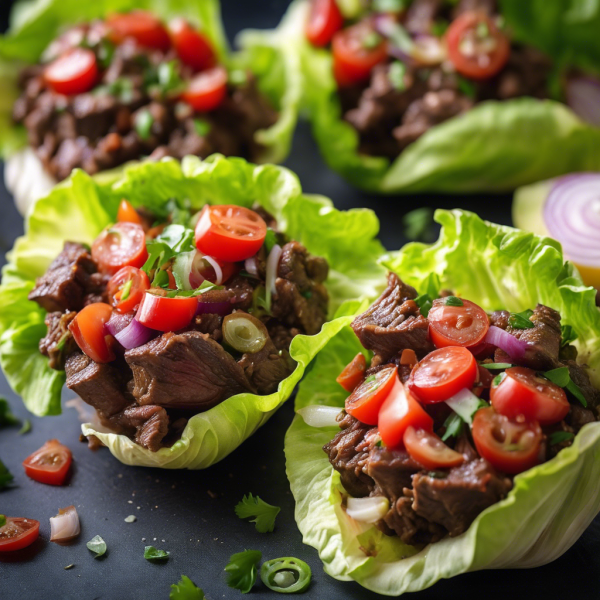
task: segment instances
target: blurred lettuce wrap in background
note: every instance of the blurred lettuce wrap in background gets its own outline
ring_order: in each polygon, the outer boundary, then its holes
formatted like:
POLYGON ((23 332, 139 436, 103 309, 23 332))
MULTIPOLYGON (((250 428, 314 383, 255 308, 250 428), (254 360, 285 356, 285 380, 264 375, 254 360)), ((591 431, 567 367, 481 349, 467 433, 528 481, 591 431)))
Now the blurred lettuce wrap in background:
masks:
MULTIPOLYGON (((134 10, 147 10, 166 22, 177 17, 183 17, 211 40, 220 64, 227 68, 231 81, 237 81, 247 69, 256 77, 258 90, 278 113, 277 121, 270 127, 256 131, 254 141, 262 146, 259 163, 277 163, 283 161, 289 152, 292 136, 295 128, 300 97, 300 75, 296 57, 286 50, 278 51, 281 39, 272 37, 249 52, 231 53, 223 30, 218 0, 100 0, 89 3, 72 0, 24 0, 17 2, 11 14, 10 28, 6 34, 0 37, 0 77, 3 93, 0 103, 0 154, 6 162, 5 177, 8 186, 23 213, 29 204, 48 192, 56 182, 53 176, 45 171, 33 149, 27 145, 27 135, 24 127, 13 122, 12 113, 13 105, 20 93, 18 81, 20 71, 26 66, 37 63, 50 43, 68 27, 110 15, 134 10)), ((112 181, 120 176, 122 167, 101 172, 96 176, 112 181)))
MULTIPOLYGON (((331 268, 326 285, 330 298, 330 318, 346 300, 375 297, 380 289, 384 270, 375 263, 384 250, 375 238, 379 230, 379 222, 371 210, 336 211, 327 198, 303 195, 298 178, 286 169, 272 165, 256 166, 241 159, 215 155, 204 161, 189 156, 181 164, 173 159, 127 166, 122 176, 113 184, 102 184, 79 170, 34 205, 26 221, 26 235, 17 240, 4 270, 0 292, 0 363, 9 382, 31 412, 39 416, 61 414, 61 391, 66 374, 50 369, 47 358, 38 351, 38 343, 46 334, 45 311, 28 299, 28 294, 52 261, 61 251, 66 240, 90 244, 105 227, 114 222, 121 199, 126 198, 136 207, 144 207, 158 215, 168 213, 169 200, 189 201, 191 209, 196 210, 207 204, 234 204, 250 207, 256 202, 275 217, 281 231, 301 243, 312 253, 326 258, 331 268)), ((290 395, 316 353, 349 321, 350 317, 326 323, 320 333, 314 336, 296 336, 290 348, 291 357, 298 363, 294 372, 279 384, 278 391, 269 395, 238 394, 207 411, 190 418, 180 440, 171 447, 152 452, 139 446, 126 436, 96 430, 92 424, 83 425, 84 434, 97 436, 123 463, 168 468, 205 468, 222 459, 261 426, 290 395)), ((351 301, 339 314, 352 314, 354 305, 351 301)))
MULTIPOLYGON (((340 430, 336 427, 310 428, 298 414, 287 432, 285 446, 288 475, 296 502, 296 518, 305 542, 317 549, 327 573, 339 580, 353 580, 378 593, 394 596, 432 586, 436 581, 470 571, 493 568, 528 568, 545 564, 559 557, 576 541, 600 510, 599 478, 600 474, 600 422, 585 425, 570 447, 564 449, 553 459, 516 476, 509 496, 481 513, 464 534, 454 538, 447 537, 424 548, 408 546, 396 537, 388 537, 373 526, 349 519, 342 505, 343 488, 322 447, 340 430)), ((584 286, 577 271, 563 257, 559 245, 551 239, 482 221, 471 212, 439 210, 435 218, 442 226, 441 238, 431 246, 414 243, 384 257, 380 263, 400 276, 405 282, 422 290, 431 272, 440 276, 442 288, 453 290, 461 296, 468 297, 488 311, 500 309, 520 311, 542 302, 560 311, 563 325, 570 325, 577 334, 578 363, 590 365, 589 375, 594 385, 600 387, 600 313, 595 305, 595 290, 584 286)), ((347 395, 334 379, 363 347, 347 325, 331 339, 300 386, 296 401, 296 410, 314 404, 343 407, 347 395)))

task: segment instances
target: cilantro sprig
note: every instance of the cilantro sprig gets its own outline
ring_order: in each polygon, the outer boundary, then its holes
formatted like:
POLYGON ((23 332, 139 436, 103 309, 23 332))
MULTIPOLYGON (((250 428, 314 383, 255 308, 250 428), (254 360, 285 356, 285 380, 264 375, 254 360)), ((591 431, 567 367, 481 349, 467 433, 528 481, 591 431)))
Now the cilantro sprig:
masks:
POLYGON ((581 390, 571 378, 568 367, 561 367, 542 373, 545 377, 560 387, 565 389, 569 392, 585 407, 587 407, 587 402, 581 390))
POLYGON ((189 577, 182 575, 180 581, 176 584, 171 584, 171 591, 169 597, 170 600, 205 600, 204 592, 193 583, 189 577))
POLYGON ((261 533, 271 532, 274 530, 275 520, 280 511, 280 507, 271 505, 265 502, 259 496, 253 496, 251 493, 244 496, 242 500, 236 505, 235 510, 236 515, 242 519, 250 519, 250 522, 255 523, 256 530, 261 533))
POLYGON ((240 590, 243 593, 249 593, 256 581, 257 577, 257 567, 262 558, 262 554, 260 551, 249 550, 231 555, 229 562, 224 570, 228 573, 227 583, 229 587, 240 590))

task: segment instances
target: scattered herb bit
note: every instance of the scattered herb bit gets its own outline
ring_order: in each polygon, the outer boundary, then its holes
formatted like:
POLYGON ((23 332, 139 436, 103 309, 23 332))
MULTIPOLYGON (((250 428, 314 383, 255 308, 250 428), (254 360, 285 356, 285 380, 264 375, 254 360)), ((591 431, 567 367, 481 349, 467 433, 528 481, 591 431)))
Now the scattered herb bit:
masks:
POLYGON ((25 434, 31 431, 32 426, 31 425, 31 421, 27 418, 23 423, 22 427, 21 428, 18 433, 21 435, 25 434))
POLYGON ((462 77, 458 77, 458 85, 459 91, 461 91, 464 95, 473 100, 476 98, 477 92, 476 87, 474 83, 462 77))
POLYGON ((275 245, 277 245, 278 241, 276 232, 272 228, 268 227, 267 230, 264 242, 265 248, 268 254, 270 253, 275 245))
POLYGON ((21 422, 11 413, 10 407, 6 398, 0 396, 0 427, 7 426, 12 426, 17 425, 21 422))
POLYGON ((170 552, 163 550, 157 549, 152 546, 146 546, 144 550, 144 558, 147 560, 167 560, 170 554, 170 552))
POLYGON ((433 299, 439 298, 439 292, 441 285, 440 279, 437 273, 431 273, 427 278, 424 285, 425 289, 425 293, 429 295, 433 299))
POLYGON ((567 441, 573 440, 575 436, 573 433, 564 431, 558 431, 549 435, 549 441, 550 445, 557 445, 567 441))
POLYGON ((173 91, 179 90, 183 85, 183 81, 180 77, 178 63, 175 59, 166 63, 162 63, 158 66, 157 73, 158 86, 163 95, 173 91))
POLYGON ((203 119, 198 118, 194 118, 193 121, 196 134, 201 137, 205 137, 211 130, 211 126, 209 122, 203 119))
POLYGON ((444 426, 446 430, 442 437, 442 441, 445 441, 452 437, 456 438, 462 433, 464 422, 458 414, 453 412, 448 417, 444 422, 444 426))
POLYGON ((68 570, 72 569, 75 565, 76 564, 70 564, 66 566, 65 565, 64 570, 68 570))
POLYGON ((492 382, 492 385, 496 387, 500 385, 505 378, 507 376, 505 372, 499 374, 495 377, 494 378, 492 382))
POLYGON ((224 570, 228 573, 227 583, 229 587, 240 590, 243 593, 249 593, 256 581, 257 575, 257 566, 262 557, 261 551, 246 550, 246 551, 232 555, 229 562, 224 570))
POLYGON ((561 326, 561 347, 565 347, 575 341, 578 337, 577 333, 573 329, 571 325, 561 326))
POLYGON ((105 37, 99 42, 96 54, 101 65, 103 69, 108 68, 112 62, 113 57, 115 50, 115 45, 107 39, 105 37))
POLYGON ((533 314, 533 310, 528 309, 520 313, 511 313, 511 316, 509 318, 509 325, 515 329, 529 329, 535 327, 534 323, 530 322, 530 318, 533 314))
POLYGON ((430 309, 431 310, 433 301, 429 294, 422 294, 415 299, 415 303, 419 306, 421 314, 427 319, 430 309))
POLYGON ((154 119, 149 111, 145 109, 140 111, 136 114, 135 121, 135 128, 137 133, 142 140, 149 140, 151 133, 151 129, 154 122, 154 119))
POLYGON ((444 19, 440 19, 436 21, 431 25, 431 34, 437 37, 442 37, 446 32, 449 26, 449 22, 444 19))
POLYGON ((378 33, 374 31, 370 31, 363 37, 362 44, 363 48, 367 49, 371 49, 375 48, 380 45, 382 41, 382 37, 378 33))
POLYGON ((444 305, 449 306, 462 306, 464 305, 463 301, 459 298, 455 296, 448 296, 444 298, 444 305))
POLYGON ((123 520, 127 523, 132 523, 136 521, 137 519, 138 518, 134 515, 129 515, 123 520))
POLYGON ((433 237, 433 210, 429 207, 421 207, 411 211, 404 215, 402 220, 404 229, 404 235, 410 240, 431 241, 433 237))
POLYGON ((376 446, 381 448, 385 447, 384 441, 380 439, 380 440, 377 441, 376 446))
POLYGON ((477 25, 476 29, 476 33, 479 38, 482 39, 489 37, 490 33, 488 25, 485 21, 480 21, 477 25))
POLYGON ((182 574, 180 581, 176 584, 171 584, 171 591, 169 597, 170 600, 205 600, 204 592, 199 588, 186 576, 182 574))
POLYGON ((5 515, 1 515, 0 513, 0 528, 4 526, 6 523, 6 519, 5 515))
POLYGON ((507 369, 513 367, 513 365, 509 363, 482 363, 478 366, 480 366, 489 370, 494 370, 507 369))
POLYGON ((97 96, 103 96, 107 95, 114 96, 123 103, 129 104, 133 98, 133 84, 131 80, 126 78, 118 78, 111 83, 112 84, 99 86, 93 90, 93 94, 97 96))
POLYGON ((568 367, 561 367, 542 373, 545 377, 560 387, 564 388, 572 394, 585 407, 587 407, 587 402, 581 390, 571 379, 568 367))
POLYGON ((0 489, 6 487, 14 478, 14 477, 0 459, 0 489))
POLYGON ((247 72, 241 69, 235 69, 229 72, 228 80, 232 85, 239 86, 246 84, 248 80, 247 72))
POLYGON ((86 545, 89 550, 95 553, 95 558, 98 558, 102 556, 106 553, 107 547, 105 542, 101 536, 97 535, 88 541, 86 545))
POLYGON ((261 579, 264 585, 275 592, 284 593, 297 593, 305 591, 310 584, 312 575, 311 570, 308 564, 301 560, 293 557, 281 557, 283 558, 273 559, 264 563, 261 568, 261 579))
POLYGON ((407 69, 405 64, 400 61, 394 61, 390 66, 388 72, 388 77, 392 85, 396 90, 401 91, 405 90, 406 88, 405 78, 407 69))
POLYGON ((389 12, 399 12, 406 8, 408 3, 407 0, 373 0, 373 10, 376 12, 380 12, 384 13, 389 12))
POLYGON ((182 225, 187 228, 192 227, 193 229, 193 225, 191 222, 191 211, 192 213, 191 202, 189 199, 180 200, 176 198, 172 198, 167 202, 166 213, 170 218, 172 224, 182 225))
POLYGON ((271 532, 274 530, 275 520, 281 509, 279 507, 271 505, 265 502, 259 497, 248 494, 236 505, 235 510, 236 515, 243 520, 252 517, 256 517, 249 522, 255 523, 256 530, 261 533, 271 532))
POLYGON ((375 381, 377 379, 375 375, 370 375, 365 379, 364 383, 371 383, 375 381))

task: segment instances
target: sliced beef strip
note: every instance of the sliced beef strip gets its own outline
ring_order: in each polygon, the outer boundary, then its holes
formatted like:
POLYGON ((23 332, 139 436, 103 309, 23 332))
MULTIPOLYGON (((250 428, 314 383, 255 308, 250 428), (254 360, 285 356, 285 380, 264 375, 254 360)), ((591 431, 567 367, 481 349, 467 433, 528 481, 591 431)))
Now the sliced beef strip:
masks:
POLYGON ((45 320, 47 328, 47 333, 45 337, 40 340, 39 347, 40 353, 49 358, 49 367, 56 370, 64 370, 66 357, 77 350, 77 345, 68 327, 77 314, 75 311, 68 311, 64 313, 58 312, 47 313, 45 320))
POLYGON ((137 444, 154 452, 158 451, 162 446, 162 442, 169 430, 169 416, 164 408, 154 405, 139 406, 134 403, 121 412, 111 417, 102 420, 103 424, 115 431, 133 437, 137 444))
POLYGON ((132 370, 134 380, 133 395, 139 405, 155 405, 199 411, 207 410, 233 395, 244 392, 256 393, 256 389, 248 380, 241 366, 216 342, 208 335, 193 330, 179 333, 166 333, 142 346, 125 352, 125 359, 132 370))

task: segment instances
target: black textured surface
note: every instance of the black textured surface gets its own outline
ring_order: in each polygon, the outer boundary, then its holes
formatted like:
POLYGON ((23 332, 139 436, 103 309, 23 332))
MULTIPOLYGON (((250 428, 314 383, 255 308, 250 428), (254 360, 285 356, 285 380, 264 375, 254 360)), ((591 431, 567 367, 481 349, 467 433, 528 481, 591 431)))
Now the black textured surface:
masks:
MULTIPOLYGON (((246 549, 261 550, 265 559, 291 555, 306 560, 313 569, 313 583, 303 597, 316 600, 337 600, 381 598, 352 583, 337 582, 325 574, 315 550, 303 545, 293 517, 294 504, 284 472, 283 439, 293 415, 291 400, 253 437, 221 463, 201 472, 173 471, 125 467, 104 450, 92 454, 78 439, 80 423, 76 411, 68 407, 60 417, 32 418, 32 432, 19 437, 16 427, 0 430, 0 456, 15 476, 14 486, 0 493, 0 513, 35 518, 41 521, 41 539, 29 549, 0 558, 0 599, 5 600, 103 599, 140 600, 169 598, 169 586, 185 573, 203 589, 210 600, 241 598, 240 593, 227 587, 223 570, 231 554, 246 549), (68 486, 56 488, 32 482, 24 474, 20 461, 51 437, 57 437, 74 451, 74 465, 68 486), (232 511, 236 503, 249 491, 282 508, 274 534, 257 534, 253 525, 239 520, 232 511), (49 518, 71 503, 78 507, 83 531, 75 544, 63 548, 49 542, 49 518), (172 552, 166 565, 152 564, 142 558, 145 544, 172 552), (95 560, 84 544, 98 533, 104 538, 109 548, 106 557, 95 560), (128 515, 136 515, 137 521, 130 524, 123 522, 128 515)), ((413 595, 416 600, 507 597, 516 600, 532 597, 600 599, 600 522, 599 518, 564 556, 548 566, 526 571, 489 571, 460 576, 413 595)), ((330 196, 339 208, 366 206, 374 208, 382 222, 381 240, 388 248, 399 248, 403 242, 400 216, 419 204, 447 208, 459 207, 475 210, 485 218, 507 224, 511 221, 509 197, 371 197, 354 190, 324 166, 305 126, 299 129, 288 165, 299 174, 305 190, 330 196)), ((225 23, 230 37, 244 26, 261 27, 275 26, 284 10, 288 0, 243 2, 223 0, 225 23)), ((24 227, 4 187, 0 188, 0 245, 3 256, 24 227)), ((0 375, 0 394, 7 396, 18 418, 29 417, 21 402, 0 375)), ((257 584, 249 598, 274 600, 275 594, 257 584)), ((0 8, 6 20, 6 1, 0 8)))

